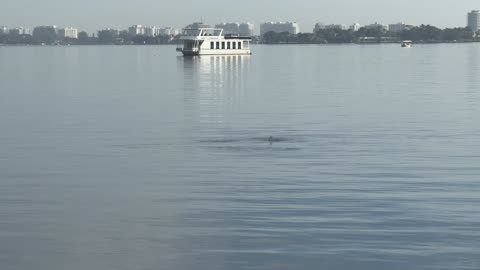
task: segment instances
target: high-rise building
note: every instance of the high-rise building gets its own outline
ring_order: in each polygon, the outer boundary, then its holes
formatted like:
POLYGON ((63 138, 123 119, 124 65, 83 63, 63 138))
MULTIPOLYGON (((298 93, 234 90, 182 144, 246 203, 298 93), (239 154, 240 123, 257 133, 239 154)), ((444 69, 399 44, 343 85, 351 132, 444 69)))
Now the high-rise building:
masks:
POLYGON ((480 31, 480 11, 478 10, 473 10, 469 13, 468 14, 468 28, 474 32, 476 32, 480 31))
POLYGON ((230 34, 238 35, 239 29, 239 23, 224 23, 226 22, 215 25, 215 28, 219 28, 223 29, 223 34, 227 35, 230 34))
POLYGON ((393 24, 389 24, 388 29, 390 32, 394 32, 397 33, 401 32, 405 30, 409 30, 409 29, 413 28, 413 25, 409 25, 402 22, 398 22, 400 23, 393 24))
POLYGON ((35 27, 32 34, 35 41, 39 43, 50 44, 51 44, 55 43, 58 39, 57 30, 56 26, 38 26, 36 27, 35 27))
POLYGON ((8 34, 9 32, 9 31, 8 27, 4 26, 0 26, 0 34, 8 34))
POLYGON ((167 27, 165 28, 157 28, 156 31, 156 35, 159 36, 176 36, 180 34, 180 31, 171 27, 167 27))
POLYGON ((18 27, 10 29, 4 26, 0 26, 0 34, 8 34, 13 36, 24 35, 31 35, 31 33, 30 29, 22 27, 18 27))
POLYGON ((224 23, 218 24, 214 27, 216 28, 220 28, 224 30, 223 34, 230 34, 242 36, 253 36, 253 31, 254 29, 253 24, 247 22, 243 23, 239 23, 235 22, 236 23, 224 23))
POLYGON ((366 25, 365 28, 372 29, 382 30, 387 31, 389 30, 389 26, 388 25, 380 24, 376 22, 374 24, 366 25))
POLYGON ((67 38, 74 39, 78 39, 78 29, 71 27, 67 27, 65 28, 59 29, 58 33, 59 37, 63 39, 67 38))
POLYGON ((363 27, 359 24, 357 23, 354 24, 349 27, 350 30, 355 32, 360 30, 361 27, 363 27))
POLYGON ((202 22, 195 22, 185 27, 186 28, 194 29, 203 28, 211 28, 211 26, 202 22))
POLYGON ((23 28, 23 35, 31 35, 31 29, 25 27, 21 27, 22 30, 23 28))
POLYGON ((267 22, 260 25, 260 35, 264 36, 263 35, 269 32, 273 32, 278 33, 287 32, 291 34, 298 34, 300 31, 299 25, 295 22, 267 22))
POLYGON ((128 30, 129 34, 133 36, 140 35, 144 35, 145 33, 145 28, 141 25, 135 25, 128 28, 128 30))
POLYGON ((240 23, 239 28, 239 35, 242 36, 253 36, 254 34, 254 25, 252 23, 246 22, 244 23, 240 23))
POLYGON ((322 23, 318 23, 315 25, 314 32, 317 32, 321 30, 326 30, 330 29, 339 30, 348 30, 349 28, 347 25, 343 24, 334 24, 326 25, 322 23))
POLYGON ((147 36, 152 37, 157 36, 157 30, 158 28, 154 26, 150 26, 152 27, 144 27, 144 35, 147 36))
POLYGON ((28 28, 20 27, 16 27, 18 28, 9 29, 8 33, 13 36, 24 35, 30 35, 30 30, 28 28))

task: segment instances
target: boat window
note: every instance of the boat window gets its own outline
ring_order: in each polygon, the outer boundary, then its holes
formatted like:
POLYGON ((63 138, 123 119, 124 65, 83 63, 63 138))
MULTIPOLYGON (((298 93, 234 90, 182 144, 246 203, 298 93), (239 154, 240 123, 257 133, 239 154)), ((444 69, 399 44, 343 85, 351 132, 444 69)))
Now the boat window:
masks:
POLYGON ((183 33, 184 36, 196 36, 200 35, 200 30, 196 29, 185 29, 183 33))
POLYGON ((214 49, 214 44, 215 46, 214 42, 210 42, 210 49, 214 50, 212 49, 214 49))
POLYGON ((242 49, 242 42, 238 42, 238 49, 242 49))
POLYGON ((220 42, 216 42, 216 49, 220 49, 220 42))
POLYGON ((232 42, 232 49, 236 49, 236 42, 232 42))
POLYGON ((249 46, 247 45, 249 45, 248 42, 249 41, 244 41, 243 43, 243 47, 244 49, 248 49, 249 46))
POLYGON ((232 48, 230 46, 230 42, 227 42, 227 49, 228 49, 232 48))
POLYGON ((221 32, 221 29, 203 29, 202 32, 201 36, 219 36, 221 32))
POLYGON ((222 49, 225 49, 225 42, 222 42, 222 49))

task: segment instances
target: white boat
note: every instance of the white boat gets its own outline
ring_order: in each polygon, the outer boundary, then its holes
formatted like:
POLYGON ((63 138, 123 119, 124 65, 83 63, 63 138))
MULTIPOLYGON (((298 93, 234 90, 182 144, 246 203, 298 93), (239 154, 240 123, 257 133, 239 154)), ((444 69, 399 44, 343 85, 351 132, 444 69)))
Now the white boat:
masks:
POLYGON ((181 39, 183 42, 182 46, 177 48, 177 51, 181 52, 185 55, 251 55, 250 47, 251 37, 243 37, 232 35, 223 35, 223 29, 211 28, 187 28, 183 30, 181 39))
POLYGON ((406 48, 411 48, 412 46, 412 41, 408 40, 404 40, 406 41, 403 41, 401 47, 406 48))

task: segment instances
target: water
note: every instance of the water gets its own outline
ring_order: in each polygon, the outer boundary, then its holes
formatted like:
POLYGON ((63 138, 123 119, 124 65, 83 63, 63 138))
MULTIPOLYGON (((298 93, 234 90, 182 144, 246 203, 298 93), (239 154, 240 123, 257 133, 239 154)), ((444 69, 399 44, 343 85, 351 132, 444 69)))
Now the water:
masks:
POLYGON ((89 47, 0 47, 0 266, 1 270, 165 269, 480 269, 480 46, 476 44, 449 45, 418 45, 411 49, 402 49, 397 45, 347 46, 255 46, 252 56, 184 58, 176 55, 174 47, 89 47))

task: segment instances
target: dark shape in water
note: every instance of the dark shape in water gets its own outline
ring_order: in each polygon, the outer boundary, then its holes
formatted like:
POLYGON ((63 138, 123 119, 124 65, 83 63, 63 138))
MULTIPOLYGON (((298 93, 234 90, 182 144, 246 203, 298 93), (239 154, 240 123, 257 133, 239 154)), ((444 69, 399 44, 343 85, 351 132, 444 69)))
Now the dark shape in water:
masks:
MULTIPOLYGON (((277 142, 286 142, 291 140, 288 138, 280 137, 276 137, 270 136, 268 139, 268 141, 272 143, 277 142)), ((262 141, 266 140, 263 137, 262 141)))

